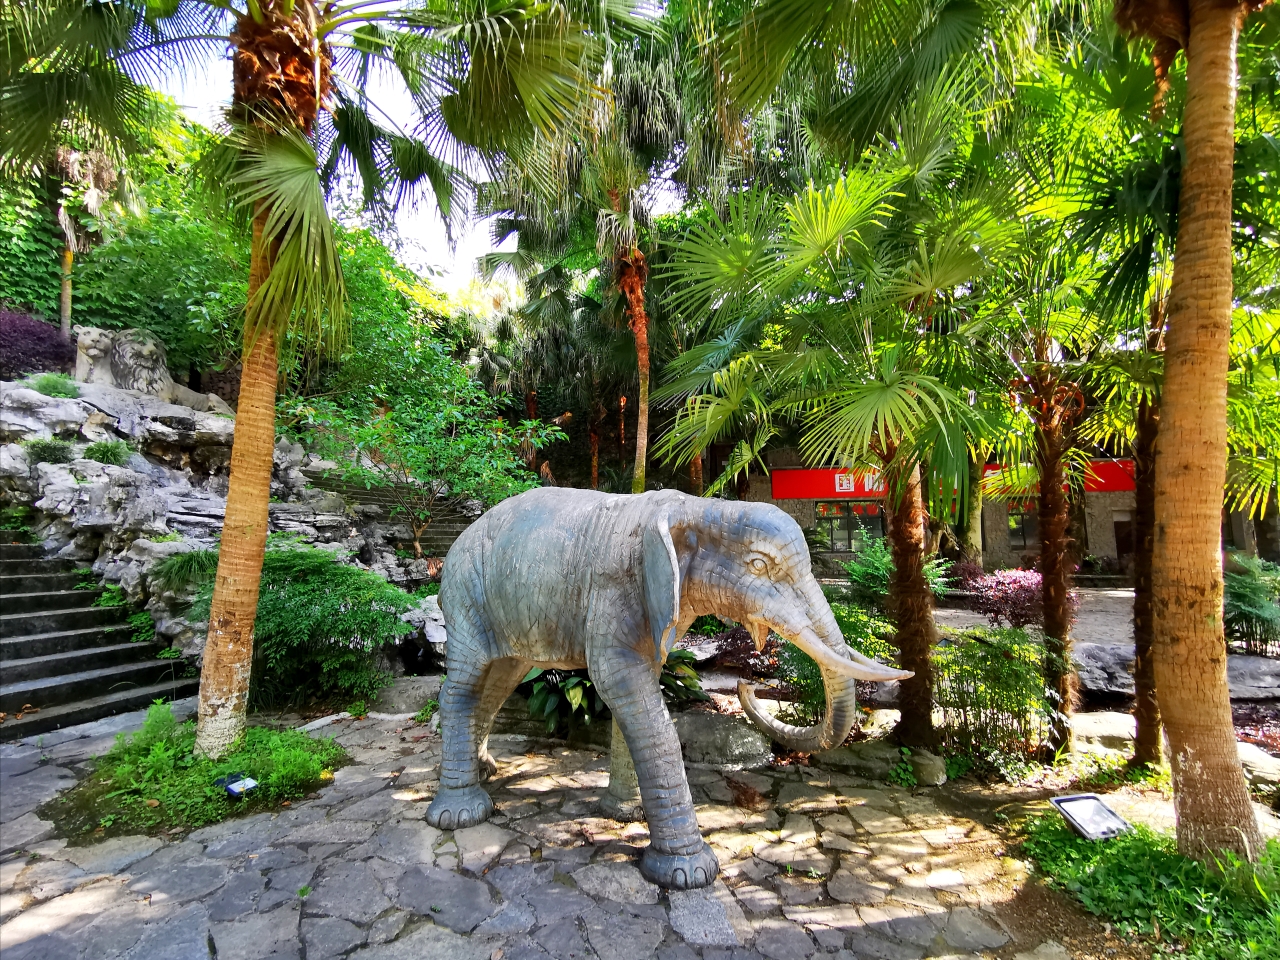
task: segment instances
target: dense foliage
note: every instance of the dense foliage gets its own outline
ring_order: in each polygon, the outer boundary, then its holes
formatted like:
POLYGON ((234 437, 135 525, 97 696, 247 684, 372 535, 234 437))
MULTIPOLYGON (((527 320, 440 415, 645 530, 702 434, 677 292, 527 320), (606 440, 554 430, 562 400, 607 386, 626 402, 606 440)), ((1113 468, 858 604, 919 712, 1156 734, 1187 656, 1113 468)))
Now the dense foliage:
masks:
POLYGON ((120 440, 109 440, 95 442, 88 445, 84 452, 84 458, 108 465, 123 466, 128 462, 131 452, 127 442, 120 440))
POLYGON ((1246 652, 1262 655, 1274 655, 1280 647, 1280 566, 1254 557, 1232 554, 1225 571, 1224 624, 1227 638, 1241 645, 1246 652))
POLYGON ((28 314, 0 308, 0 380, 12 381, 27 373, 65 371, 75 363, 75 348, 62 339, 56 326, 34 318, 28 314))
MULTIPOLYGON (((875 607, 883 611, 888 598, 894 566, 889 546, 885 538, 874 538, 868 540, 851 561, 845 562, 843 566, 849 578, 849 599, 856 604, 875 607)), ((934 557, 925 563, 924 572, 929 588, 935 597, 945 596, 949 586, 947 575, 950 565, 949 561, 940 557, 934 557)))
POLYGON ((1028 822, 1023 849, 1053 882, 1072 894, 1088 911, 1114 924, 1121 935, 1155 942, 1158 955, 1173 955, 1203 960, 1265 960, 1280 955, 1280 841, 1271 840, 1255 865, 1224 862, 1219 871, 1177 853, 1174 838, 1140 827, 1108 841, 1088 841, 1075 834, 1055 812, 1038 816, 1028 822))
POLYGON ((118 734, 115 746, 98 761, 94 773, 45 808, 65 832, 74 835, 100 830, 104 834, 152 831, 162 827, 195 828, 234 816, 255 812, 301 797, 332 778, 332 769, 345 760, 344 752, 331 739, 315 739, 296 731, 250 727, 244 741, 236 750, 216 762, 193 756, 194 722, 178 723, 168 704, 159 702, 150 707, 141 730, 131 735, 118 734), (244 799, 232 799, 218 780, 233 775, 247 775, 259 783, 244 799))
POLYGON ((1004 757, 1035 758, 1045 738, 1052 706, 1046 693, 1042 672, 1044 646, 1031 640, 1021 629, 972 629, 951 635, 935 652, 934 697, 944 716, 939 731, 944 752, 966 756, 980 768, 993 769, 1004 757))
POLYGON ((43 439, 39 437, 23 442, 22 447, 29 462, 33 465, 40 463, 61 464, 67 464, 72 462, 74 455, 73 447, 69 442, 56 438, 43 439))
MULTIPOLYGON (((265 555, 255 633, 254 669, 251 685, 251 701, 262 708, 314 700, 357 697, 371 700, 391 678, 378 670, 378 655, 412 629, 399 617, 414 606, 412 597, 375 574, 341 562, 331 551, 299 545, 286 538, 275 538, 265 555)), ((208 572, 190 614, 196 618, 206 618, 212 597, 212 579, 208 572)), ((163 563, 210 572, 216 564, 208 555, 202 562, 187 552, 163 563)), ((175 572, 162 566, 157 575, 168 582, 176 579, 175 572)))

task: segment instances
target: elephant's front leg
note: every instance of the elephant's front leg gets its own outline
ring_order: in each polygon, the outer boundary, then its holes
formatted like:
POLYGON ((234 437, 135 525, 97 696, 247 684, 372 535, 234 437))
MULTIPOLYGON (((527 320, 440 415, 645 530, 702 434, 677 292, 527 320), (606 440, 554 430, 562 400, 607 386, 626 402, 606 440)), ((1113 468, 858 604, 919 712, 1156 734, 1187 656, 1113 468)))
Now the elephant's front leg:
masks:
POLYGON ((654 662, 629 650, 609 649, 591 663, 592 680, 611 710, 623 734, 635 766, 651 839, 639 866, 645 877, 666 888, 685 889, 707 886, 715 880, 719 869, 718 859, 701 837, 683 764, 680 743, 662 697, 654 662))
POLYGON ((487 731, 487 725, 480 715, 482 699, 491 664, 455 661, 451 658, 448 675, 441 692, 440 708, 443 749, 438 792, 425 813, 428 823, 442 829, 460 829, 483 822, 493 811, 493 801, 479 783, 479 756, 480 740, 487 731))

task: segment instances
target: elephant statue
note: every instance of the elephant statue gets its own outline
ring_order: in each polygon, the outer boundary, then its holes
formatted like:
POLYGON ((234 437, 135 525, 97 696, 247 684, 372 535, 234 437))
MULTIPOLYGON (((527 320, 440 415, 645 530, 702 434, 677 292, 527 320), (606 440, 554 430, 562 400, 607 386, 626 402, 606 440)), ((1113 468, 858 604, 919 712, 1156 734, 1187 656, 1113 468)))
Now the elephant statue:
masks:
POLYGON ((843 742, 855 719, 855 680, 888 681, 912 676, 858 654, 847 646, 811 569, 807 546, 797 522, 773 505, 695 497, 669 490, 621 496, 568 488, 540 488, 502 502, 466 529, 448 553, 439 597, 448 632, 447 677, 439 698, 443 747, 439 789, 425 816, 430 824, 445 829, 463 828, 486 820, 494 806, 479 781, 497 770, 486 744, 494 716, 532 666, 567 669, 585 667, 614 718, 633 761, 651 840, 639 863, 644 877, 666 888, 687 889, 711 885, 720 870, 716 857, 700 835, 677 734, 660 693, 660 671, 669 651, 697 616, 716 613, 744 624, 761 648, 772 630, 797 645, 818 663, 826 685, 827 703, 824 721, 809 729, 783 724, 764 711, 745 682, 737 688, 747 715, 773 739, 796 750, 815 751, 843 742))

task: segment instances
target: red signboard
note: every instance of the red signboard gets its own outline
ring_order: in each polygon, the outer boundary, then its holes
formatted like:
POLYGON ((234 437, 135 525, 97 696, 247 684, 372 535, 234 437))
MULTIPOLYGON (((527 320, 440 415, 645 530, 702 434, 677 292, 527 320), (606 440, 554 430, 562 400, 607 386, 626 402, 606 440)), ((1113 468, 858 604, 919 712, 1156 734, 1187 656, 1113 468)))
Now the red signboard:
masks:
MULTIPOLYGON (((860 475, 851 471, 832 468, 779 468, 771 472, 771 495, 774 500, 795 499, 829 500, 882 498, 885 494, 885 486, 878 472, 870 471, 860 475)), ((1091 470, 1085 481, 1085 492, 1125 492, 1135 490, 1133 460, 1098 460, 1091 461, 1091 470)), ((985 472, 989 475, 1000 470, 999 465, 986 465, 985 472)))
POLYGON ((776 500, 785 499, 813 499, 817 500, 879 498, 885 496, 885 487, 878 472, 870 471, 860 474, 851 471, 832 468, 809 469, 805 468, 783 468, 773 470, 771 474, 772 498, 776 500))

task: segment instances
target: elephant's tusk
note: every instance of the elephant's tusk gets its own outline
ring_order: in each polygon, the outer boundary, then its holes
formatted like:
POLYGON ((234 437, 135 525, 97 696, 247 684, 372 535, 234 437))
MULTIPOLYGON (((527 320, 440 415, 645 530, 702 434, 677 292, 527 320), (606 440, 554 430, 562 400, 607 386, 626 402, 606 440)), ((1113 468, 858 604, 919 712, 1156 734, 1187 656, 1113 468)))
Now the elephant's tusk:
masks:
POLYGON ((821 667, 840 676, 871 682, 883 682, 903 680, 912 677, 915 673, 887 666, 852 650, 848 651, 848 657, 842 656, 829 647, 811 629, 807 628, 788 638, 799 647, 821 667))

